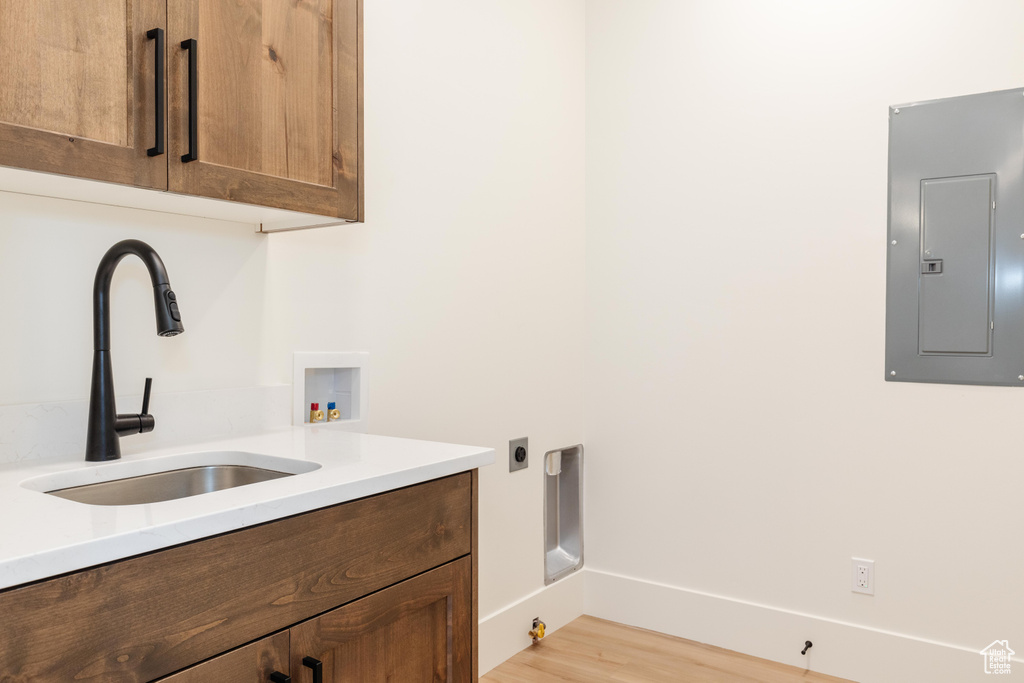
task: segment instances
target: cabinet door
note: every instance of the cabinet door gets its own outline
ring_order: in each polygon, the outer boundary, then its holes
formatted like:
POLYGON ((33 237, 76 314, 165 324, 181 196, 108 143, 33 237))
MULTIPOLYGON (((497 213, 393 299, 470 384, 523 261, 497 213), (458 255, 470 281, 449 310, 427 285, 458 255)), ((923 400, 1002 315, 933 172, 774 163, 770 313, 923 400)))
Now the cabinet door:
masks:
POLYGON ((0 165, 17 167, 165 190, 167 181, 167 156, 150 156, 146 150, 157 147, 156 90, 157 38, 147 38, 147 30, 165 27, 165 3, 161 0, 0 0, 0 165))
POLYGON ((169 189, 173 191, 355 220, 359 219, 359 0, 231 0, 168 0, 170 140, 169 189))
POLYGON ((288 671, 289 637, 286 631, 247 645, 162 679, 159 683, 268 683, 272 673, 277 672, 287 675, 288 671))
POLYGON ((314 683, 313 670, 302 663, 306 657, 321 661, 324 683, 382 683, 396 681, 404 683, 467 682, 472 680, 471 561, 468 556, 327 613, 291 629, 291 679, 297 683, 314 683))

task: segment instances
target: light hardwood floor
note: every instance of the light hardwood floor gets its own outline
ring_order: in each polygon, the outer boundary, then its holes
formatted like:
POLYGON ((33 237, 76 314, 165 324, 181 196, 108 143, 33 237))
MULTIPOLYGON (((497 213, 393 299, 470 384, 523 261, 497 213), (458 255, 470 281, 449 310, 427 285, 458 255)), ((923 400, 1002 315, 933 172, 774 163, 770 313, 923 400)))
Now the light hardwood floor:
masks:
POLYGON ((582 616, 494 669, 480 680, 484 683, 522 683, 567 681, 593 683, 607 682, 696 683, 851 683, 844 680, 667 635, 626 626, 588 616, 582 616))

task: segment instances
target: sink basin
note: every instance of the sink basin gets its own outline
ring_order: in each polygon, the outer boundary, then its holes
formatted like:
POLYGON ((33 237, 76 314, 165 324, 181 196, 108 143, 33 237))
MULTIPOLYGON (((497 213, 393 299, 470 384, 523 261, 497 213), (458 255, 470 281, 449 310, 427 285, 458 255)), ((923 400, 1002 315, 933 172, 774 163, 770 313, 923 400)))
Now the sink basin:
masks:
POLYGON ((98 465, 39 477, 22 482, 23 487, 61 498, 91 505, 112 506, 149 504, 185 498, 292 476, 319 469, 318 463, 243 452, 207 452, 98 465))
POLYGON ((213 465, 187 468, 80 486, 49 491, 45 493, 70 500, 93 505, 133 505, 159 502, 193 496, 293 475, 289 473, 241 465, 213 465))

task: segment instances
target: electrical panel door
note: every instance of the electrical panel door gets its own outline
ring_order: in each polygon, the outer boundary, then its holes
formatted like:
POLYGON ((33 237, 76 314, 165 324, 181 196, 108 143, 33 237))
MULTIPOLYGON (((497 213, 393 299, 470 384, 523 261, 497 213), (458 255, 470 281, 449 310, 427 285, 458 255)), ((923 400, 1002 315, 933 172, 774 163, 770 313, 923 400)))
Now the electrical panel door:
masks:
POLYGON ((886 326, 886 380, 901 381, 1024 386, 1024 140, 1024 88, 891 107, 889 133, 889 211, 886 326))

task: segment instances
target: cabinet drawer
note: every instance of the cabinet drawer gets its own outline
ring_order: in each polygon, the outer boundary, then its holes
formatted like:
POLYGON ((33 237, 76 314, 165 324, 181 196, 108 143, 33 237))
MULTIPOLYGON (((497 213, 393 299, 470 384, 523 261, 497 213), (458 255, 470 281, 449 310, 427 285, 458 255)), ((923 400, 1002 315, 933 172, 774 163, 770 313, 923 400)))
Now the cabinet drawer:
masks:
POLYGON ((282 632, 224 654, 163 679, 158 683, 268 683, 273 672, 288 673, 289 659, 289 632, 282 632))
POLYGON ((243 530, 0 593, 0 680, 39 683, 75 680, 132 682, 153 680, 472 552, 472 475, 465 473, 243 530))

